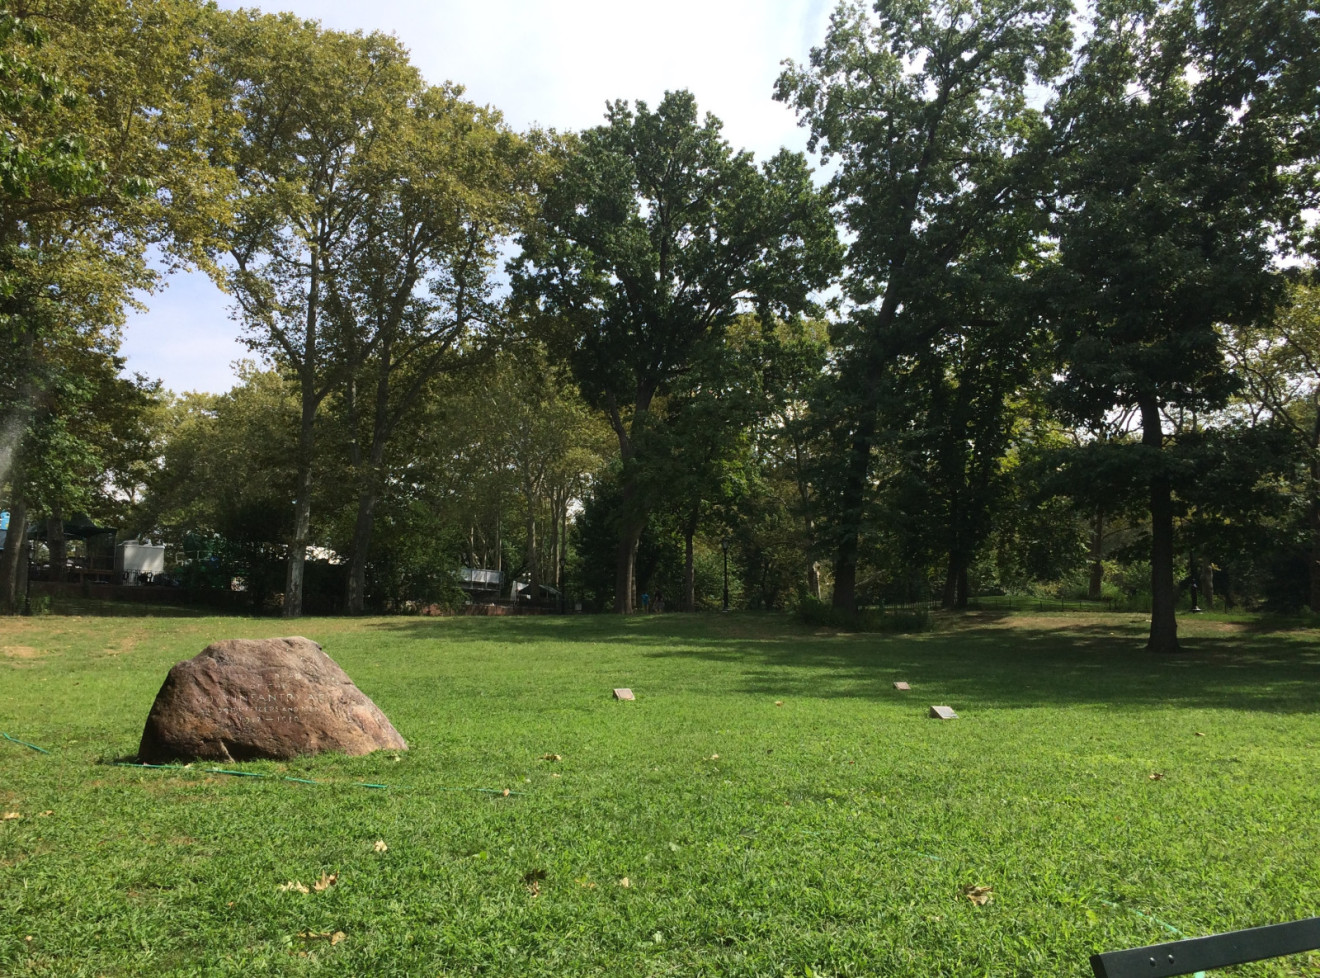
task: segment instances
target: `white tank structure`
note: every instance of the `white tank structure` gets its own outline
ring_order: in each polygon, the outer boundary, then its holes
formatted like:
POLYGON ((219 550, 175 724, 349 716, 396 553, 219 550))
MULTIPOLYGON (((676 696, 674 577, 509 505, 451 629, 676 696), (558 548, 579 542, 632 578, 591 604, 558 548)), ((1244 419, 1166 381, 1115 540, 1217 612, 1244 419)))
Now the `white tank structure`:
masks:
POLYGON ((117 545, 115 552, 115 581, 122 585, 139 585, 150 582, 155 576, 165 573, 165 546, 161 544, 142 543, 134 541, 126 541, 117 545))

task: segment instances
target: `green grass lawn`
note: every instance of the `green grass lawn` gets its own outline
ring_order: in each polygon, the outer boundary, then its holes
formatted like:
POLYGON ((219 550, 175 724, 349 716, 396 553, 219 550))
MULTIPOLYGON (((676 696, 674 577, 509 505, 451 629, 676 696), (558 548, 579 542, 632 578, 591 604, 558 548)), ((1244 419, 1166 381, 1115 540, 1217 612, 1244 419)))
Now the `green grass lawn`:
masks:
MULTIPOLYGON (((0 738, 0 812, 23 816, 0 821, 0 976, 320 975, 1085 976, 1089 953, 1320 914, 1320 650, 1317 631, 1208 616, 1182 622, 1189 655, 1157 659, 1141 651, 1145 621, 1128 615, 971 616, 940 621, 936 632, 912 637, 815 633, 782 617, 669 615, 649 618, 387 619, 278 621, 192 617, 46 617, 0 620, 0 731, 49 749, 48 755, 0 738), (328 785, 114 765, 135 751, 146 715, 169 666, 218 639, 292 633, 318 640, 409 740, 410 751, 234 766, 328 785), (992 886, 993 901, 978 907, 962 894, 966 886, 992 886), (952 705, 959 721, 927 720, 930 704, 952 705), (336 885, 304 894, 286 883, 312 884, 335 873, 336 885), (631 686, 637 702, 612 701, 614 686, 631 686)), ((1320 954, 1238 967, 1236 975, 1316 975, 1320 954)))

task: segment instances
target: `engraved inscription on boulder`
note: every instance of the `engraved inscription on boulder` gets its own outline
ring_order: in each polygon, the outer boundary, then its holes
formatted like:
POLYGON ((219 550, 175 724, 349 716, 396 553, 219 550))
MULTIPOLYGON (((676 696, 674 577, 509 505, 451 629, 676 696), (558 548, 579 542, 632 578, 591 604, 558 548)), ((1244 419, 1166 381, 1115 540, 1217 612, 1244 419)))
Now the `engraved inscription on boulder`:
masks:
POLYGON ((140 743, 139 760, 147 764, 177 760, 237 761, 262 758, 285 759, 332 750, 356 756, 384 748, 407 750, 406 743, 383 714, 316 642, 300 637, 253 640, 237 639, 214 643, 192 659, 177 663, 170 671, 151 708, 140 743))

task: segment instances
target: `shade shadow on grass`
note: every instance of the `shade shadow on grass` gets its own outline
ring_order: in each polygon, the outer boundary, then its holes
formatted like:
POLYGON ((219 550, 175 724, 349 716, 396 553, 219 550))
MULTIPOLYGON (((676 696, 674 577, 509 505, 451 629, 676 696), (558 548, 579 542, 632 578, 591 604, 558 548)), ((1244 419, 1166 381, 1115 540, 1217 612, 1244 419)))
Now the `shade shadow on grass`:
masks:
POLYGON ((738 678, 722 689, 756 696, 890 699, 900 694, 922 701, 1004 708, 1029 708, 1047 705, 1165 706, 1287 713, 1314 712, 1320 684, 1320 654, 1302 631, 1274 632, 1261 623, 1232 623, 1232 634, 1185 636, 1183 654, 1165 657, 1144 651, 1145 622, 1114 614, 1112 621, 1024 618, 987 614, 943 621, 940 632, 915 636, 821 633, 809 629, 784 616, 670 616, 629 618, 595 617, 417 620, 385 621, 376 626, 392 634, 430 641, 489 639, 507 647, 525 643, 623 645, 642 652, 643 659, 697 658, 736 672, 738 678), (902 678, 913 685, 912 693, 897 694, 891 683, 902 678))

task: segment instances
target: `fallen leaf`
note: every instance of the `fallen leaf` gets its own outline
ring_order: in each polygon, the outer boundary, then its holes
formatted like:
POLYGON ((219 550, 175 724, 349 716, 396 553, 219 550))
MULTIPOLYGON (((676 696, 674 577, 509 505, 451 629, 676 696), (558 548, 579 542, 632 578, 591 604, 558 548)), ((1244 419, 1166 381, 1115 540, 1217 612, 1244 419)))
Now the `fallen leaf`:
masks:
POLYGON ((337 874, 327 874, 323 873, 318 881, 312 885, 315 892, 322 892, 337 883, 337 874))
POLYGON ((1206 735, 1205 733, 1201 732, 1197 732, 1196 731, 1195 736, 1200 737, 1205 737, 1206 735))
POLYGON ((534 869, 525 874, 522 878, 522 882, 526 885, 533 898, 540 896, 540 888, 539 883, 546 878, 547 874, 546 870, 542 869, 534 869))
POLYGON ((555 777, 557 778, 562 776, 557 772, 554 772, 550 776, 555 777))
POLYGON ((584 877, 581 877, 576 880, 580 887, 590 890, 597 888, 597 884, 595 882, 591 881, 584 877))
POLYGON ((0 820, 5 820, 3 821, 21 819, 22 815, 18 812, 7 812, 0 816, 0 820))
POLYGON ((294 891, 305 894, 310 892, 307 886, 297 881, 290 881, 280 885, 277 889, 281 891, 294 891))
POLYGON ((991 902, 993 894, 992 893, 993 888, 989 886, 981 886, 969 885, 963 888, 964 895, 975 905, 982 906, 991 902))
POLYGON ((617 885, 624 888, 630 888, 632 884, 631 883, 628 877, 624 877, 619 880, 617 885))
POLYGON ((778 707, 782 707, 784 705, 783 701, 775 701, 774 705, 778 707))
POLYGON ((1149 776, 1149 780, 1156 781, 1165 779, 1165 774, 1158 772, 1152 772, 1149 776))
POLYGON ((557 762, 562 760, 562 756, 554 753, 547 753, 541 756, 542 760, 553 762, 557 762))
POLYGON ((377 840, 374 845, 374 851, 383 853, 387 851, 389 847, 383 840, 377 840))
POLYGON ((226 905, 227 907, 231 907, 235 906, 235 901, 228 901, 226 905))
POLYGON ((333 946, 338 944, 344 940, 346 936, 343 931, 337 931, 331 935, 330 940, 331 945, 333 946))
POLYGON ((710 755, 709 760, 716 760, 720 759, 720 755, 717 753, 710 755))
POLYGON ((511 794, 510 789, 506 788, 504 788, 502 794, 504 797, 508 797, 511 794))
POLYGON ((54 814, 54 810, 47 810, 40 813, 41 817, 48 817, 54 814))

